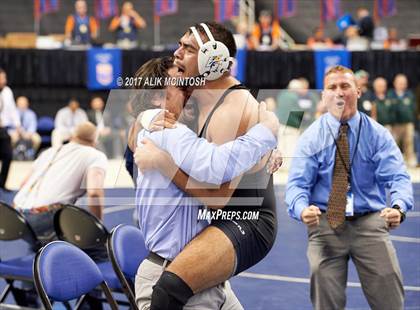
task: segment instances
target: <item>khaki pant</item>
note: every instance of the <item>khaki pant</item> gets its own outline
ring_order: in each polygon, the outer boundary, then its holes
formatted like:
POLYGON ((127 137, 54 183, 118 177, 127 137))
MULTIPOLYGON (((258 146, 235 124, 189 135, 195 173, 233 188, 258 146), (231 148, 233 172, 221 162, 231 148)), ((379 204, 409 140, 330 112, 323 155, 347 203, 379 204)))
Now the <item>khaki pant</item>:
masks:
MULTIPOLYGON (((228 281, 225 282, 225 283, 203 291, 192 296, 184 307, 185 310, 209 310, 213 309, 232 310, 243 310, 243 308, 232 290, 228 281)), ((136 302, 139 310, 149 310, 153 288, 153 287, 164 270, 163 267, 146 259, 139 266, 135 280, 135 288, 136 302)))
MULTIPOLYGON (((32 134, 30 140, 31 140, 33 149, 36 151, 39 149, 41 142, 41 138, 39 134, 35 132, 35 133, 32 134)), ((12 144, 13 148, 14 148, 18 141, 20 140, 20 136, 18 132, 16 131, 12 131, 8 134, 10 134, 12 144)))
POLYGON ((392 134, 397 144, 402 147, 402 151, 405 160, 408 165, 412 167, 416 166, 416 158, 414 150, 414 135, 415 131, 413 123, 407 123, 403 124, 396 124, 392 126, 392 134))
POLYGON ((346 221, 342 230, 337 232, 330 228, 326 217, 326 213, 322 213, 319 226, 315 227, 308 227, 308 234, 309 240, 307 254, 311 271, 310 288, 311 300, 314 308, 318 310, 332 310, 345 309, 346 299, 345 291, 347 283, 348 261, 351 258, 357 270, 363 291, 372 310, 402 310, 404 302, 404 292, 401 272, 395 250, 389 238, 388 226, 384 219, 379 216, 379 212, 375 212, 352 221, 346 221))

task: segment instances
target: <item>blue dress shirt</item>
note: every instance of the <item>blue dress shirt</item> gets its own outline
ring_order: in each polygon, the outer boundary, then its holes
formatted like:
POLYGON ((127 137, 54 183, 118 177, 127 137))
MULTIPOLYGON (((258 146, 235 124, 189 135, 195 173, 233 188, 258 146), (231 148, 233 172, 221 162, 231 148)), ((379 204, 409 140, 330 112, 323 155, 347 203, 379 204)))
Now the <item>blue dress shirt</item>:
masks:
MULTIPOLYGON (((348 137, 350 150, 351 172, 351 189, 354 196, 354 213, 360 213, 374 211, 378 211, 386 207, 386 190, 389 190, 391 206, 399 205, 404 212, 413 208, 413 196, 412 185, 404 163, 402 155, 392 136, 388 130, 363 113, 357 112, 348 122, 349 128, 348 137), (356 143, 359 129, 360 131, 360 139, 356 149, 356 143)), ((334 139, 337 139, 340 123, 336 118, 327 112, 311 125, 302 135, 299 140, 290 169, 286 193, 286 200, 289 216, 301 221, 301 214, 304 208, 310 205, 316 205, 322 210, 326 210, 331 189, 336 150, 334 139)))
POLYGON ((21 121, 21 125, 27 133, 35 133, 37 130, 37 118, 35 112, 29 109, 23 111, 22 110, 18 110, 19 116, 21 121))
MULTIPOLYGON (((258 124, 249 130, 247 134, 222 145, 218 145, 209 142, 203 138, 198 138, 196 134, 184 125, 178 124, 176 128, 154 132, 140 131, 137 144, 141 149, 142 145, 140 141, 144 138, 149 138, 157 145, 170 154, 177 166, 192 177, 201 182, 220 184, 227 182, 252 168, 269 150, 274 148, 277 144, 275 136, 264 125, 258 124)), ((198 213, 202 203, 184 192, 157 170, 143 172, 138 171, 136 196, 136 202, 139 220, 139 225, 144 237, 147 248, 165 258, 172 260, 185 246, 192 239, 209 224, 206 220, 198 220, 198 213)))

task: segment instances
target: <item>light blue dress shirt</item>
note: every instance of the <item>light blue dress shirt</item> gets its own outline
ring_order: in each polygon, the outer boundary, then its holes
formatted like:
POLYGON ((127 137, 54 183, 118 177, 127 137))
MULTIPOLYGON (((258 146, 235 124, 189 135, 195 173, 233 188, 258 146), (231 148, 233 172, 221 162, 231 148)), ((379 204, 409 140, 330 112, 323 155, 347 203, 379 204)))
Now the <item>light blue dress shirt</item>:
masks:
POLYGON ((27 133, 35 133, 37 129, 37 118, 35 112, 29 109, 23 111, 22 110, 18 110, 19 116, 21 121, 21 125, 27 133))
MULTIPOLYGON (((350 149, 351 173, 351 187, 354 197, 354 213, 361 213, 371 211, 378 211, 386 207, 386 191, 388 188, 390 195, 390 206, 399 205, 404 212, 413 208, 413 196, 412 185, 404 163, 402 155, 392 136, 388 130, 363 113, 358 112, 348 121, 349 129, 348 136, 350 149), (360 131, 360 139, 355 154, 354 153, 359 129, 360 131)), ((331 189, 336 150, 334 139, 337 139, 340 123, 336 118, 327 112, 311 125, 302 135, 299 140, 290 169, 286 193, 286 200, 289 216, 301 221, 301 214, 304 208, 310 205, 316 205, 322 210, 326 210, 331 189)))
MULTIPOLYGON (((142 145, 140 141, 144 138, 148 138, 161 148, 169 153, 178 167, 198 181, 216 184, 221 184, 227 182, 252 168, 267 152, 275 147, 277 143, 274 135, 264 125, 258 124, 249 130, 247 134, 222 145, 218 145, 209 142, 203 138, 198 138, 196 134, 184 125, 178 123, 175 129, 166 129, 152 133, 145 130, 140 131, 137 144, 141 149, 142 145)), ((148 249, 167 259, 172 260, 185 246, 192 239, 210 223, 204 220, 198 220, 198 213, 203 204, 184 192, 157 170, 151 170, 144 173, 138 170, 136 198, 140 228, 143 234, 148 249)))

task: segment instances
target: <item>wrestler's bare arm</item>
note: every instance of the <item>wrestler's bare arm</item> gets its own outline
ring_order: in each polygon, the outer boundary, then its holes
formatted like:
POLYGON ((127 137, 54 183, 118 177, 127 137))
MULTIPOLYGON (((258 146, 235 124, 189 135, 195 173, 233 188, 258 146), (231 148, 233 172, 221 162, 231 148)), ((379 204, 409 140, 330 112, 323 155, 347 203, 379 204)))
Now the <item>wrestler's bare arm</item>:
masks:
MULTIPOLYGON (((259 103, 248 91, 243 90, 233 92, 226 97, 224 104, 217 109, 214 114, 208 128, 208 133, 207 137, 209 141, 220 145, 226 142, 231 141, 244 134, 259 121, 258 111, 259 103)), ((270 155, 269 153, 265 156, 250 170, 246 173, 254 173, 264 168, 264 167, 270 155)), ((232 184, 235 189, 240 179, 238 181, 232 184)))

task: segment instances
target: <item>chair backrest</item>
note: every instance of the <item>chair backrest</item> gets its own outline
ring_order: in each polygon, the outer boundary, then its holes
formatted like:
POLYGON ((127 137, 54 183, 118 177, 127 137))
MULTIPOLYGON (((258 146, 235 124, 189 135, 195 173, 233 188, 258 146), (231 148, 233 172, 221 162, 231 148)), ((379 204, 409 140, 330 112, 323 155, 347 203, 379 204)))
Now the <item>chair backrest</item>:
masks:
POLYGON ((75 206, 69 205, 65 205, 63 208, 57 211, 54 217, 54 227, 58 238, 71 243, 82 249, 86 250, 99 247, 104 246, 108 237, 109 233, 104 225, 93 215, 87 211, 75 206))
POLYGON ((51 132, 54 128, 54 119, 48 116, 43 116, 39 118, 37 122, 37 131, 42 132, 51 132))
POLYGON ((141 262, 146 258, 149 252, 146 248, 143 236, 140 230, 133 226, 120 224, 111 231, 111 236, 108 243, 108 249, 110 256, 114 257, 117 264, 126 277, 133 279, 141 262))
POLYGON ((37 132, 40 134, 41 138, 42 144, 47 144, 51 143, 51 134, 54 128, 54 119, 48 116, 43 116, 38 119, 37 126, 37 132))
POLYGON ((133 292, 133 280, 137 272, 137 270, 140 264, 147 256, 149 252, 146 248, 143 236, 140 230, 136 227, 122 224, 120 224, 111 231, 111 235, 108 239, 107 246, 108 252, 113 268, 119 279, 123 289, 133 309, 138 309, 135 300, 135 296, 133 292))
POLYGON ((12 207, 3 202, 0 202, 0 240, 8 241, 22 239, 28 243, 36 250, 40 247, 40 243, 33 230, 22 214, 12 207))
POLYGON ((63 241, 53 241, 42 248, 37 254, 34 261, 33 271, 36 288, 46 310, 53 309, 50 300, 63 302, 78 298, 88 293, 100 285, 102 288, 112 309, 117 309, 117 306, 103 277, 103 276, 95 262, 85 253, 75 246, 63 241))

